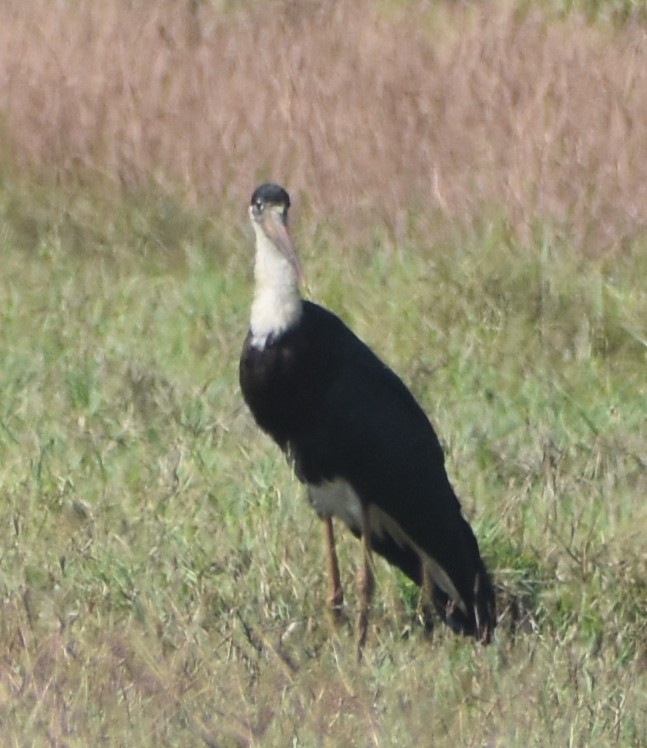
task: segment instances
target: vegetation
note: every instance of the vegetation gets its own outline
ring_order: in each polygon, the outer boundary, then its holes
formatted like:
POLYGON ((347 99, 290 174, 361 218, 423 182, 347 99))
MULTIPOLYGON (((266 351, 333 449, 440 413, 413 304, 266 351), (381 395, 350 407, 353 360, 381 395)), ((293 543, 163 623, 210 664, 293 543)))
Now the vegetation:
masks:
MULTIPOLYGON (((431 745, 442 746, 647 745, 647 264, 645 171, 647 55, 641 13, 591 13, 586 21, 563 5, 540 11, 499 6, 483 20, 477 7, 442 6, 435 13, 404 3, 249 4, 226 13, 212 4, 50 3, 26 0, 7 5, 0 56, 2 278, 0 282, 0 720, 4 745, 431 745), (404 377, 431 415, 446 446, 447 465, 496 581, 502 620, 493 646, 481 649, 438 626, 429 641, 417 620, 417 592, 381 562, 365 661, 356 664, 350 627, 335 631, 324 615, 325 584, 320 526, 277 450, 253 425, 237 389, 237 362, 251 298, 252 241, 243 209, 256 180, 272 175, 296 195, 293 234, 306 270, 309 295, 337 311, 404 377), (35 20, 46 44, 30 43, 26 22, 35 20)), ((357 542, 340 531, 342 569, 352 621, 357 542)))

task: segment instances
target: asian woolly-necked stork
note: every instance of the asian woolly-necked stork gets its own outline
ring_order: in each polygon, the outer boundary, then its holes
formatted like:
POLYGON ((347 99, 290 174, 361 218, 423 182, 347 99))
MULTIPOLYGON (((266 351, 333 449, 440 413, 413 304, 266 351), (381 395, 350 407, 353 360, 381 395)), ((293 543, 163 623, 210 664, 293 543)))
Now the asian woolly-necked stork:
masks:
POLYGON ((363 560, 358 574, 359 600, 356 633, 359 654, 366 640, 369 607, 374 585, 371 554, 374 550, 420 586, 441 617, 454 630, 488 644, 496 624, 495 595, 474 536, 446 474, 443 451, 427 416, 402 381, 333 313, 301 297, 299 286, 303 274, 286 226, 290 201, 287 191, 275 184, 261 184, 252 195, 249 214, 256 238, 255 285, 250 328, 242 349, 239 374, 243 396, 260 428, 269 434, 287 455, 299 480, 306 485, 309 499, 324 524, 330 589, 329 606, 338 615, 343 599, 331 517, 339 517, 362 542, 363 560))

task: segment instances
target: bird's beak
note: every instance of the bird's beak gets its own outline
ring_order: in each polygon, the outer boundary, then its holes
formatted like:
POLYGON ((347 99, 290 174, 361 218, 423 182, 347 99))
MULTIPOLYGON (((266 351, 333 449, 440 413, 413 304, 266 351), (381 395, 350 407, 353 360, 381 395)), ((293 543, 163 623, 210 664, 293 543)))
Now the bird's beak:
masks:
POLYGON ((262 228, 268 237, 278 248, 294 269, 299 283, 303 284, 304 280, 302 268, 286 226, 283 221, 279 213, 273 210, 265 210, 259 222, 262 228))

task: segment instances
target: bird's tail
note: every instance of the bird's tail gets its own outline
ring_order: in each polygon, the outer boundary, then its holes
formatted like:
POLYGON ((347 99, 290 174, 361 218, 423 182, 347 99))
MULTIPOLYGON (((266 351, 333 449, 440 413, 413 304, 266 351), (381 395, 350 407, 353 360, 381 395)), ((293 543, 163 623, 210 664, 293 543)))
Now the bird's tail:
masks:
MULTIPOLYGON (((430 582, 433 604, 441 619, 456 632, 473 637, 483 643, 488 643, 496 626, 496 606, 494 590, 481 556, 476 538, 471 528, 462 515, 458 502, 455 498, 456 508, 440 532, 429 538, 428 529, 438 530, 438 522, 419 522, 418 529, 423 528, 424 532, 409 535, 405 531, 395 539, 389 532, 389 523, 383 523, 382 533, 372 533, 371 542, 372 549, 398 568, 419 586, 426 586, 425 575, 430 582)), ((360 534, 358 530, 353 530, 358 538, 360 534)))
POLYGON ((485 644, 490 642, 497 621, 495 593, 491 581, 480 554, 477 541, 471 528, 461 515, 460 536, 460 554, 455 555, 462 560, 460 572, 453 581, 465 605, 465 609, 434 581, 432 591, 434 605, 442 620, 455 632, 470 636, 485 644))

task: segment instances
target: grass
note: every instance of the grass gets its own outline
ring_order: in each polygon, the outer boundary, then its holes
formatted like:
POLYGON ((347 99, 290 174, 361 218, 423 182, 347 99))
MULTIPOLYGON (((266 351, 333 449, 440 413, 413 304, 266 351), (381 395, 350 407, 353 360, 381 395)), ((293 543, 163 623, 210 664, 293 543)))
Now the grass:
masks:
MULTIPOLYGON (((0 718, 3 745, 253 746, 276 745, 647 746, 647 505, 647 291, 644 2, 556 2, 489 5, 345 2, 310 4, 127 3, 56 3, 26 0, 8 4, 0 37, 0 236, 3 252, 0 298, 0 718), (294 232, 312 297, 336 311, 400 373, 430 414, 445 445, 448 469, 496 581, 501 621, 494 644, 483 650, 438 627, 428 641, 416 619, 417 591, 381 563, 365 662, 356 664, 351 630, 333 631, 324 614, 325 585, 320 527, 278 450, 254 426, 237 389, 237 362, 251 299, 252 238, 244 206, 257 178, 280 178, 294 196, 294 232)), ((351 620, 358 542, 340 531, 340 554, 351 620)))
MULTIPOLYGON (((337 235, 320 228, 312 244, 307 215, 294 226, 314 296, 339 311, 408 381, 439 427, 447 448, 448 466, 495 575, 503 617, 495 644, 484 652, 440 629, 428 643, 415 619, 415 595, 402 579, 382 565, 366 662, 355 665, 351 631, 333 632, 322 614, 325 584, 318 524, 277 450, 253 426, 236 389, 236 364, 251 295, 251 238, 239 224, 211 222, 167 199, 162 213, 183 217, 161 229, 159 200, 126 200, 89 228, 76 225, 83 251, 62 243, 59 198, 43 204, 38 232, 25 232, 23 220, 34 198, 4 189, 5 264, 0 294, 3 322, 0 332, 2 411, 0 415, 3 649, 0 661, 0 707, 6 744, 86 745, 101 739, 109 745, 420 744, 433 732, 435 745, 645 744, 646 568, 645 453, 645 247, 638 242, 626 256, 587 261, 546 233, 535 247, 520 247, 496 220, 464 238, 460 246, 411 243, 394 250, 387 241, 335 251, 337 235), (137 221, 152 247, 129 256, 124 252, 137 221)), ((351 611, 357 541, 342 537, 342 560, 351 611)))

